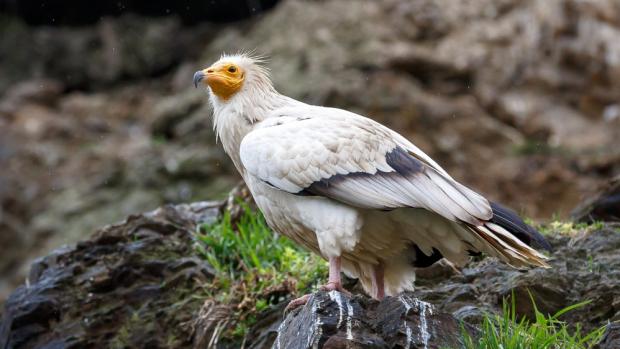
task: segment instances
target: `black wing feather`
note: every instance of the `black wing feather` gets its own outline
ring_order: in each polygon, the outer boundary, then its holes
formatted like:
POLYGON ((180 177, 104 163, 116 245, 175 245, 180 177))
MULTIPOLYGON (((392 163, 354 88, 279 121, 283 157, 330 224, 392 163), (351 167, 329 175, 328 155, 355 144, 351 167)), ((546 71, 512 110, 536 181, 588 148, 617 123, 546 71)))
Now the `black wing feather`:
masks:
POLYGON ((536 248, 543 248, 548 251, 552 251, 552 247, 538 231, 526 223, 513 211, 495 202, 489 202, 493 212, 493 216, 489 221, 502 227, 529 246, 536 248))

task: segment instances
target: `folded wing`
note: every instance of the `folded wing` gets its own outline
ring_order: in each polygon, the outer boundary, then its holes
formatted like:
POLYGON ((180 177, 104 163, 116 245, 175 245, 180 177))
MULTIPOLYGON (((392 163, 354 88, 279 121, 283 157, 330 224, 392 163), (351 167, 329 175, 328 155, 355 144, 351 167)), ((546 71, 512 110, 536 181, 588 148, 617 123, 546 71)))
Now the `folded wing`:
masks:
POLYGON ((280 190, 299 195, 321 195, 359 208, 380 209, 387 210, 404 207, 425 208, 453 221, 460 221, 476 226, 492 218, 493 212, 489 203, 485 198, 455 181, 429 157, 403 137, 393 131, 370 119, 338 109, 308 106, 307 108, 292 108, 279 111, 277 117, 269 119, 245 137, 241 143, 240 152, 242 163, 248 172, 280 190))

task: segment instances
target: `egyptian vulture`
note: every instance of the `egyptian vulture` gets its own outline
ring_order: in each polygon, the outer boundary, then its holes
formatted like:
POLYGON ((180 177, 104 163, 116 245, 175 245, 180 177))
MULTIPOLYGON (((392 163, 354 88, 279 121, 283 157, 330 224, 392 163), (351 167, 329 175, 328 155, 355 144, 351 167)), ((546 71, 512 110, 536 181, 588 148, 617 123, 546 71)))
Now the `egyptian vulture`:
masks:
MULTIPOLYGON (((323 289, 347 292, 342 288, 340 272, 359 279, 364 289, 376 299, 413 289, 416 267, 428 267, 443 257, 456 265, 464 265, 471 255, 483 253, 497 258, 515 267, 536 266, 547 267, 546 257, 530 246, 549 249, 549 245, 540 234, 510 210, 486 198, 456 181, 432 159, 403 136, 376 121, 345 110, 306 104, 278 93, 274 88, 268 72, 261 60, 244 54, 223 56, 208 68, 195 73, 193 81, 208 86, 209 99, 214 111, 214 129, 224 149, 245 181, 256 203, 271 228, 329 261, 329 279, 323 289)), ((297 305, 307 301, 307 296, 294 301, 297 305)))

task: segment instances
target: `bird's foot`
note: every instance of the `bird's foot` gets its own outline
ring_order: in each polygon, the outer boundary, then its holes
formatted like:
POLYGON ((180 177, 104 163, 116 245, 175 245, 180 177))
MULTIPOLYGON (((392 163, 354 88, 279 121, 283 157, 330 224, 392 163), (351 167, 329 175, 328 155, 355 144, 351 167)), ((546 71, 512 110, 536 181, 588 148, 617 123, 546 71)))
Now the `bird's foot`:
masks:
POLYGON ((311 295, 312 294, 307 294, 303 296, 292 300, 291 300, 286 307, 284 311, 285 314, 301 306, 305 305, 308 301, 311 295))
POLYGON ((319 287, 320 291, 338 291, 344 294, 349 297, 352 296, 350 292, 343 288, 342 284, 339 282, 328 282, 327 284, 319 287))

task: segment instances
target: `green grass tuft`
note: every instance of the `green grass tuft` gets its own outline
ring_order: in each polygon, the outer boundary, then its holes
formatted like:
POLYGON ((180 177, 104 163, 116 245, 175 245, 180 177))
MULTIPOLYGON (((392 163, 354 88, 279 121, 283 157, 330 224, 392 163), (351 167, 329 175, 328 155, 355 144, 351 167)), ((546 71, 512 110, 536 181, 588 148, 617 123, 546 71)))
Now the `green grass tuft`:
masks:
POLYGON ((480 330, 480 337, 476 339, 463 329, 465 349, 584 349, 591 348, 600 341, 604 331, 604 326, 584 335, 578 325, 572 329, 564 322, 558 319, 564 314, 589 303, 583 302, 565 308, 552 315, 546 315, 539 311, 534 303, 535 320, 531 321, 525 318, 517 319, 514 297, 512 303, 504 300, 502 315, 485 315, 480 330))
POLYGON ((216 277, 211 284, 205 286, 206 295, 222 304, 235 304, 236 326, 229 334, 236 338, 245 336, 249 327, 255 322, 254 314, 266 309, 271 305, 280 302, 281 298, 291 294, 296 295, 307 292, 327 275, 327 264, 320 257, 301 249, 288 239, 273 232, 267 225, 261 213, 252 211, 247 205, 243 205, 243 212, 240 218, 233 222, 228 211, 217 224, 200 226, 196 235, 196 249, 216 269, 216 277))

